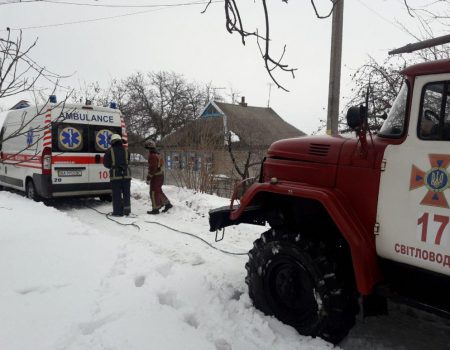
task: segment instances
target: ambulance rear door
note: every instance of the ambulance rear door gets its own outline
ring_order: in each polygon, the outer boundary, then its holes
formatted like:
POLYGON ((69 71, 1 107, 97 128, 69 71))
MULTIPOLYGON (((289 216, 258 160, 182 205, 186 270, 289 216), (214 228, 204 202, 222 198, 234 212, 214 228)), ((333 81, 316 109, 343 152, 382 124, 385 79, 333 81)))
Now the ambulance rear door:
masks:
POLYGON ((107 188, 110 189, 109 170, 103 166, 103 160, 105 151, 110 147, 111 138, 112 134, 122 134, 121 125, 120 113, 116 111, 114 112, 109 112, 106 118, 98 118, 90 123, 89 128, 89 143, 90 151, 93 156, 94 162, 89 164, 89 177, 90 187, 94 190, 99 190, 107 188))
POLYGON ((53 180, 54 196, 77 195, 93 196, 97 195, 110 194, 111 190, 109 179, 109 171, 103 165, 104 152, 110 147, 111 134, 115 133, 122 134, 122 125, 120 111, 111 108, 76 105, 68 105, 62 110, 55 110, 55 115, 58 115, 58 122, 54 123, 53 132, 53 169, 53 180))
POLYGON ((89 151, 89 125, 78 120, 68 119, 64 120, 61 118, 56 122, 54 122, 52 129, 52 191, 54 197, 75 195, 85 195, 89 193, 88 185, 89 181, 89 163, 94 161, 89 151))

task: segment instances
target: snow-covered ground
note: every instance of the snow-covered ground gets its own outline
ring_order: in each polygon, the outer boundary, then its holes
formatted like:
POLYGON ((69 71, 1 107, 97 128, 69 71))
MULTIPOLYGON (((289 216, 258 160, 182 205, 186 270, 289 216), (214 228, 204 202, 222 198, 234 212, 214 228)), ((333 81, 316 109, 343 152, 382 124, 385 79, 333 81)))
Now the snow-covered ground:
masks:
MULTIPOLYGON (((147 221, 153 221, 199 236, 220 249, 245 254, 263 228, 243 225, 227 229, 225 241, 214 243, 214 234, 208 232, 208 209, 229 204, 226 199, 168 186, 164 189, 174 205, 170 212, 155 216, 145 214, 149 208, 148 187, 144 182, 132 181, 132 210, 138 217, 119 219, 123 223, 134 223, 141 228, 118 225, 97 212, 111 212, 111 204, 92 199, 60 200, 49 206, 31 201, 15 193, 0 192, 0 350, 47 349, 216 349, 220 350, 235 349, 329 349, 334 347, 320 339, 300 336, 291 328, 253 308, 244 281, 246 256, 225 254, 210 247, 202 241, 147 221)), ((401 306, 391 305, 392 312, 389 317, 359 319, 356 327, 341 345, 345 349, 450 349, 450 324, 445 320, 401 306)))

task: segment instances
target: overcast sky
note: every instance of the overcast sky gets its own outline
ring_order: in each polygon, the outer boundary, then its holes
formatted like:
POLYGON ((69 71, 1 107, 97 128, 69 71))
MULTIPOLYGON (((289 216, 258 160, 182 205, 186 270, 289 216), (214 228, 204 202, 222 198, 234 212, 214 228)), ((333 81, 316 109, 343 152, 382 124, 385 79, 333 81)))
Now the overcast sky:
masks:
MULTIPOLYGON (((105 87, 112 78, 123 78, 137 71, 174 71, 197 83, 212 83, 231 102, 231 91, 246 97, 248 104, 254 106, 267 106, 271 81, 264 68, 256 42, 248 38, 246 47, 242 45, 239 36, 226 33, 223 3, 213 3, 203 15, 204 5, 198 5, 158 8, 129 7, 125 8, 84 6, 78 4, 111 5, 160 5, 187 3, 194 0, 70 0, 57 0, 50 2, 2 4, 16 0, 0 0, 0 37, 6 36, 6 26, 12 29, 34 27, 22 30, 25 39, 28 43, 39 37, 38 43, 30 55, 40 64, 57 73, 72 76, 64 81, 64 85, 79 88, 86 83, 98 81, 105 87), (70 22, 82 23, 50 26, 70 22), (91 22, 80 22, 92 19, 99 19, 91 22)), ((272 84, 270 105, 281 117, 301 130, 310 133, 317 129, 320 119, 325 119, 327 107, 331 19, 317 19, 309 0, 291 0, 287 5, 280 0, 269 0, 273 57, 277 57, 286 43, 287 47, 284 62, 297 69, 295 80, 287 73, 275 73, 278 79, 290 92, 286 93, 272 84)), ((352 86, 349 75, 367 60, 368 54, 382 61, 389 50, 414 41, 397 22, 404 23, 412 32, 416 29, 401 0, 345 0, 341 108, 352 86)), ((238 0, 244 24, 249 30, 263 29, 263 13, 259 0, 238 0)), ((320 11, 325 14, 330 8, 330 0, 315 0, 320 11)), ((2 107, 10 107, 17 99, 0 101, 2 107)), ((410 0, 411 4, 424 3, 418 0, 410 0)))

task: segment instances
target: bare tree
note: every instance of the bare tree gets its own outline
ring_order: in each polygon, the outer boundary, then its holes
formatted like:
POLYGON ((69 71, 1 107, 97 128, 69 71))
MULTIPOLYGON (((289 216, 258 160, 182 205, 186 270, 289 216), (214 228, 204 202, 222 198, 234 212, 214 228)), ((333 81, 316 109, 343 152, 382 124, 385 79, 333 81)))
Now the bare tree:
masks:
MULTIPOLYGON (((226 21, 225 23, 226 29, 230 34, 237 33, 241 38, 242 44, 245 45, 247 37, 254 37, 256 38, 265 67, 270 77, 277 87, 287 91, 289 91, 280 84, 273 74, 276 69, 291 73, 295 79, 294 71, 295 73, 296 68, 291 68, 286 64, 282 63, 282 61, 286 51, 286 44, 279 58, 275 58, 271 55, 270 46, 270 23, 266 0, 261 0, 264 11, 264 33, 260 34, 258 30, 252 31, 245 29, 238 5, 235 0, 225 0, 225 15, 226 21)), ((207 5, 203 13, 207 10, 212 1, 210 0, 207 5)), ((282 2, 287 4, 288 0, 281 0, 282 2)))
POLYGON ((127 124, 131 131, 139 135, 144 139, 160 139, 198 117, 199 113, 206 103, 209 97, 207 89, 201 88, 198 84, 187 82, 184 76, 171 72, 144 73, 136 73, 125 80, 125 84, 128 96, 127 101, 124 105, 124 113, 126 117, 127 124))
POLYGON ((127 126, 129 146, 137 153, 143 153, 142 143, 148 139, 159 140, 198 117, 202 109, 213 96, 217 96, 211 83, 201 85, 195 82, 189 82, 182 75, 172 72, 151 72, 145 73, 139 72, 122 79, 112 79, 107 87, 103 87, 97 82, 85 83, 71 95, 70 101, 81 102, 88 100, 94 104, 108 106, 111 102, 115 102, 123 115, 127 126))
POLYGON ((98 82, 84 82, 80 88, 74 89, 70 96, 69 102, 82 103, 89 101, 93 104, 101 106, 109 106, 113 101, 120 110, 127 104, 128 93, 124 80, 113 79, 104 87, 98 82))
POLYGON ((104 101, 107 90, 106 90, 101 87, 99 82, 84 82, 82 86, 78 89, 74 89, 70 97, 70 101, 76 103, 84 103, 88 101, 94 104, 100 105, 104 105, 104 101))
MULTIPOLYGON (((365 103, 367 93, 368 95, 368 101, 369 129, 376 132, 380 129, 384 120, 401 88, 404 80, 400 72, 409 65, 439 59, 446 59, 450 58, 450 45, 444 45, 440 47, 436 47, 415 52, 411 55, 390 56, 381 63, 369 56, 368 61, 354 71, 351 78, 354 84, 343 110, 344 114, 349 107, 365 103)), ((344 133, 349 131, 343 114, 339 119, 339 130, 344 133)), ((326 126, 326 121, 322 120, 317 132, 323 131, 326 126)))
POLYGON ((240 181, 242 181, 239 191, 243 194, 247 188, 254 182, 256 181, 258 173, 260 169, 261 163, 264 156, 266 147, 260 148, 252 138, 251 132, 247 137, 245 141, 239 139, 239 141, 232 139, 236 136, 229 130, 226 136, 226 149, 231 160, 232 165, 238 176, 240 181), (244 144, 246 146, 241 149, 235 144, 244 144))
POLYGON ((23 92, 28 91, 34 87, 38 79, 45 74, 44 68, 37 65, 28 55, 31 50, 35 47, 37 40, 27 47, 23 47, 23 40, 21 31, 16 39, 12 38, 9 29, 6 38, 0 38, 0 98, 3 98, 19 94, 23 92))
POLYGON ((175 147, 176 151, 166 150, 171 153, 172 161, 172 168, 169 172, 177 186, 193 189, 200 192, 212 194, 219 192, 218 186, 220 178, 217 177, 217 173, 213 163, 214 155, 223 143, 223 139, 218 131, 216 121, 212 120, 196 120, 189 123, 185 130, 185 135, 182 147, 175 147))
MULTIPOLYGON (((227 31, 232 34, 238 33, 244 46, 248 37, 255 37, 268 74, 277 87, 285 91, 289 91, 280 83, 273 73, 278 70, 290 73, 294 79, 297 68, 290 68, 288 64, 282 63, 286 50, 286 44, 278 58, 272 56, 270 44, 271 42, 269 12, 267 5, 267 0, 259 0, 263 8, 263 29, 261 35, 258 29, 250 32, 244 25, 244 20, 240 13, 240 9, 236 0, 225 0, 225 26, 227 31)), ((425 2, 418 7, 412 6, 408 0, 403 0, 403 4, 407 12, 411 17, 415 17, 419 21, 420 29, 420 35, 424 36, 431 33, 432 24, 436 22, 448 26, 448 21, 450 18, 450 8, 447 0, 429 0, 425 2)), ((322 13, 318 8, 316 0, 310 0, 315 16, 320 19, 324 19, 331 16, 335 8, 336 3, 341 0, 330 0, 329 8, 322 13)), ((205 13, 213 0, 209 0, 205 8, 201 13, 205 13)), ((288 0, 280 0, 281 3, 288 4, 288 0)), ((407 32, 408 30, 404 27, 407 32)))
MULTIPOLYGON (((38 100, 42 99, 42 89, 37 89, 37 82, 43 80, 53 85, 52 95, 59 86, 59 80, 64 77, 52 72, 43 66, 39 65, 30 55, 30 53, 37 43, 37 39, 29 46, 24 45, 21 30, 16 37, 12 37, 11 33, 8 28, 7 34, 5 38, 0 38, 0 99, 13 96, 18 96, 25 92, 31 92, 36 102, 36 107, 30 116, 30 112, 23 112, 15 129, 6 131, 3 127, 0 132, 0 149, 3 143, 13 138, 19 137, 31 132, 38 133, 50 127, 49 125, 34 125, 34 120, 38 117, 46 113, 48 107, 45 103, 38 105, 38 100)), ((25 148, 16 152, 8 157, 14 157, 26 150, 35 149, 37 144, 42 138, 44 134, 42 132, 40 137, 35 139, 25 148)), ((59 105, 65 105, 65 98, 59 105)))

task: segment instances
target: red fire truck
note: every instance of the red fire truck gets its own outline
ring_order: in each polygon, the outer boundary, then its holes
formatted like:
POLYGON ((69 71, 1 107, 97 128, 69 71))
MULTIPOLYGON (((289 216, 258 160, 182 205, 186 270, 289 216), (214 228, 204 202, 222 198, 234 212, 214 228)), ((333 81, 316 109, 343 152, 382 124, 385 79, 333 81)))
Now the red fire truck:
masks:
POLYGON ((385 296, 393 297, 444 315, 450 315, 450 212, 449 208, 450 162, 450 59, 413 65, 402 71, 405 81, 380 131, 375 135, 368 135, 367 114, 364 107, 352 107, 347 115, 348 124, 357 134, 356 138, 317 136, 280 140, 271 145, 263 162, 259 181, 250 186, 240 198, 236 189, 230 207, 210 211, 210 230, 215 231, 231 225, 246 223, 271 226, 255 242, 248 254, 246 282, 254 305, 268 315, 273 315, 306 335, 318 336, 335 343, 339 342, 353 326, 361 295, 364 314, 383 313, 386 309, 385 296), (238 198, 240 205, 233 204, 238 198))

